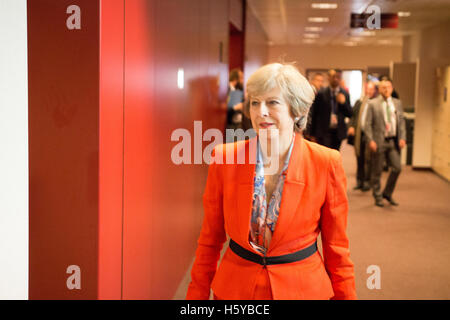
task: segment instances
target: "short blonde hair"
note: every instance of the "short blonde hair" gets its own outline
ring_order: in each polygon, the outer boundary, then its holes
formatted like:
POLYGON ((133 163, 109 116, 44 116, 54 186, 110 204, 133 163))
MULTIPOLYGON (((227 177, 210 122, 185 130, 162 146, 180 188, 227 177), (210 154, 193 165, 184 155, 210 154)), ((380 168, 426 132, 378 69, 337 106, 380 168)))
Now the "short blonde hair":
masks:
POLYGON ((253 97, 261 95, 277 87, 281 90, 283 96, 289 106, 291 114, 294 118, 299 117, 300 119, 296 121, 294 127, 295 131, 302 131, 306 126, 309 109, 313 102, 315 97, 314 89, 304 76, 291 64, 272 63, 263 66, 253 73, 248 80, 246 87, 248 97, 243 110, 245 115, 250 118, 250 101, 253 97))

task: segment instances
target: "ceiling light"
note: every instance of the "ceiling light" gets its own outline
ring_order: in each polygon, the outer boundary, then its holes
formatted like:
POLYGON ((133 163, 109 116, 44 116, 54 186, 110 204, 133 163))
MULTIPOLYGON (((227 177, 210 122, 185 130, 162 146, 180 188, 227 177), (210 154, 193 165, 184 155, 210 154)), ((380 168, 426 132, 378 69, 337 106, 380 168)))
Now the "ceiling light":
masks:
POLYGON ((315 38, 319 38, 319 35, 318 34, 310 33, 306 33, 302 36, 304 36, 304 38, 315 39, 315 38))
POLYGON ((336 9, 338 5, 335 3, 312 3, 311 6, 314 9, 336 9))
POLYGON ((372 30, 367 30, 363 28, 359 28, 355 29, 352 29, 349 34, 351 36, 359 37, 362 36, 375 36, 376 34, 376 32, 372 30))
POLYGON ((329 18, 327 17, 308 17, 308 22, 319 23, 329 22, 329 18))
POLYGON ((382 40, 378 40, 377 42, 382 45, 384 45, 391 44, 392 42, 391 40, 383 39, 382 40))
POLYGON ((310 27, 305 27, 305 31, 310 32, 319 32, 323 30, 323 28, 321 27, 316 27, 312 26, 310 27))
POLYGON ((400 12, 402 11, 398 12, 398 16, 401 17, 409 17, 411 14, 411 12, 400 12))
POLYGON ((316 42, 315 39, 303 39, 303 43, 308 44, 312 44, 316 42))
POLYGON ((355 46, 358 44, 356 42, 350 41, 345 41, 344 44, 346 46, 355 46))
POLYGON ((359 33, 358 34, 358 35, 363 36, 375 36, 376 34, 376 32, 374 31, 370 31, 366 30, 364 31, 363 31, 359 33))

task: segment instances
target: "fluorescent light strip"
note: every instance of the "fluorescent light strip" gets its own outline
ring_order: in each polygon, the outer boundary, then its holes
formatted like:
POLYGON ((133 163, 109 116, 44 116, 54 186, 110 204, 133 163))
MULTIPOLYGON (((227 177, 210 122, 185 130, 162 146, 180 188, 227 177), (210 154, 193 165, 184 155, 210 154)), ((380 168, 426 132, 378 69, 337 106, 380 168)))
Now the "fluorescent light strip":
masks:
POLYGON ((409 17, 411 14, 411 12, 404 12, 400 11, 399 13, 398 11, 398 16, 401 17, 409 17))
POLYGON ((308 17, 308 22, 320 23, 329 22, 329 18, 327 17, 308 17))
POLYGON ((310 33, 306 33, 302 36, 304 36, 304 38, 314 39, 319 38, 319 35, 318 34, 310 33))
POLYGON ((338 5, 335 3, 312 3, 311 6, 314 9, 336 9, 338 5))
POLYGON ((316 27, 313 26, 309 27, 305 27, 305 31, 310 32, 320 32, 324 29, 321 27, 316 27))

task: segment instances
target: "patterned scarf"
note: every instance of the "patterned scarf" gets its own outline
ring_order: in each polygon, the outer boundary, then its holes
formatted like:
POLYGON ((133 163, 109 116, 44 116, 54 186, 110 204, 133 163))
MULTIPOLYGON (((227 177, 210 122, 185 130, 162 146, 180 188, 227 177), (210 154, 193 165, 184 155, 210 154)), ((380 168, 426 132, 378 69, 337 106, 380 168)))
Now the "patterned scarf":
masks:
POLYGON ((263 254, 265 254, 269 246, 272 234, 274 232, 279 213, 283 188, 287 170, 295 139, 295 134, 291 144, 275 189, 271 197, 269 204, 267 206, 264 173, 264 165, 259 140, 257 144, 257 156, 254 177, 254 187, 251 220, 251 228, 249 237, 250 243, 255 250, 263 254))

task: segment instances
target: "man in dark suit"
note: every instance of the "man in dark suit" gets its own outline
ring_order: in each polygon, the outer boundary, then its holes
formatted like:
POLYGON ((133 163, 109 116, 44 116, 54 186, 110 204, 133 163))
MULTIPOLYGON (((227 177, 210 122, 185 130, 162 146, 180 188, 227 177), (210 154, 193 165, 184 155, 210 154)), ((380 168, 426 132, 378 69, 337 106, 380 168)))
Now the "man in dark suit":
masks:
POLYGON ((310 126, 308 132, 311 140, 333 149, 339 150, 342 140, 346 138, 347 134, 347 128, 345 122, 345 117, 352 117, 352 110, 350 103, 349 95, 344 89, 339 86, 341 80, 342 74, 339 70, 330 70, 328 73, 329 86, 320 90, 317 94, 311 109, 310 126))
POLYGON ((392 197, 396 182, 401 171, 400 149, 404 147, 406 143, 406 138, 405 123, 401 104, 400 100, 392 97, 393 86, 390 80, 382 80, 379 85, 379 89, 380 95, 376 98, 370 100, 368 106, 364 131, 369 142, 369 147, 372 152, 371 167, 371 183, 376 206, 384 207, 382 199, 384 198, 392 205, 399 205, 392 197), (380 180, 385 156, 391 169, 390 173, 383 192, 381 192, 380 180))

